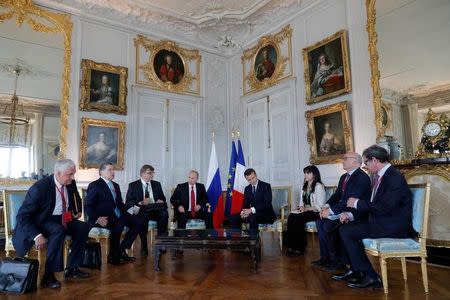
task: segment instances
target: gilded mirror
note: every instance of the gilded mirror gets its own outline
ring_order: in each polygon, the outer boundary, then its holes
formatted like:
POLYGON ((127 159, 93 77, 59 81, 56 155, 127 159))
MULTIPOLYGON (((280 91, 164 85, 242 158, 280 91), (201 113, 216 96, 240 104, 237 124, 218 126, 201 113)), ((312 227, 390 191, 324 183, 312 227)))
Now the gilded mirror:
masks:
POLYGON ((367 12, 367 29, 369 36, 369 47, 376 129, 378 142, 382 141, 390 143, 391 151, 394 147, 400 149, 393 158, 399 160, 408 160, 414 157, 421 139, 422 134, 421 130, 429 108, 438 115, 445 114, 450 117, 450 61, 447 54, 450 47, 450 20, 448 16, 450 11, 450 0, 366 0, 367 12))
POLYGON ((0 155, 8 155, 9 159, 2 162, 1 171, 0 185, 30 184, 33 179, 38 179, 39 169, 43 169, 44 175, 52 173, 54 160, 65 156, 70 82, 71 37, 72 23, 68 15, 51 11, 35 5, 31 0, 0 0, 0 46, 2 50, 0 57, 0 118, 8 119, 8 115, 13 114, 11 109, 3 110, 12 103, 13 94, 17 95, 19 105, 14 113, 20 114, 21 110, 29 121, 22 127, 20 123, 11 130, 11 122, 2 124, 0 129, 0 151, 6 152, 0 155), (28 163, 19 171, 16 167, 13 172, 11 167, 24 162, 28 163), (10 143, 14 136, 15 142, 10 143), (4 139, 7 134, 9 139, 4 139))

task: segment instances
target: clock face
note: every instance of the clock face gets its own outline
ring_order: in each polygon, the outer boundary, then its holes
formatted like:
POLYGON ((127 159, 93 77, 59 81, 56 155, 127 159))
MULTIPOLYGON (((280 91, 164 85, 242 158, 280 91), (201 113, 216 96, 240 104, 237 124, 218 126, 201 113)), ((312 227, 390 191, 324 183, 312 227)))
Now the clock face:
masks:
POLYGON ((427 124, 424 129, 424 133, 428 136, 433 137, 437 136, 440 133, 441 129, 441 128, 439 124, 434 122, 431 122, 427 124))

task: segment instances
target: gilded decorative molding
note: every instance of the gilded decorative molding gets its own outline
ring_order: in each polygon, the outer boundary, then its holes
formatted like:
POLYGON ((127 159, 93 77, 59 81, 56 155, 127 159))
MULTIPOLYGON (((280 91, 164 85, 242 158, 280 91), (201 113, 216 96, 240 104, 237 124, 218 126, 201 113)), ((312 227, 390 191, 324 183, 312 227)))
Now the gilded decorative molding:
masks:
POLYGON ((450 165, 446 164, 433 165, 427 164, 423 164, 411 169, 407 169, 407 170, 400 168, 406 179, 408 180, 415 176, 430 175, 440 176, 448 181, 450 181, 450 165))
POLYGON ((0 7, 6 8, 8 11, 0 15, 0 22, 15 17, 18 25, 21 26, 25 21, 34 31, 49 33, 62 33, 64 40, 64 69, 62 79, 62 98, 60 106, 61 113, 60 120, 60 147, 59 158, 64 158, 67 146, 66 138, 68 129, 68 114, 70 83, 71 61, 71 48, 72 22, 69 15, 65 14, 52 12, 33 4, 32 0, 0 0, 0 7), (51 24, 43 24, 39 18, 42 18, 51 24))
POLYGON ((427 239, 427 246, 442 248, 450 248, 450 241, 448 240, 443 240, 427 239))
POLYGON ((134 40, 134 44, 136 49, 136 70, 135 72, 136 84, 150 87, 165 91, 181 94, 185 94, 200 95, 200 84, 201 80, 200 73, 200 68, 201 56, 199 50, 183 48, 176 43, 168 40, 156 41, 139 34, 134 40), (173 52, 180 57, 184 71, 182 78, 178 83, 174 83, 168 80, 163 81, 158 75, 155 69, 155 59, 160 52, 165 50, 173 52), (141 48, 145 50, 149 55, 145 63, 141 64, 141 48), (190 63, 194 61, 194 74, 191 73, 190 68, 190 63), (142 71, 144 76, 140 76, 142 71))
POLYGON ((375 121, 376 135, 377 139, 381 137, 385 134, 387 128, 385 128, 382 124, 381 91, 379 82, 380 78, 380 73, 378 65, 378 55, 377 44, 376 19, 376 10, 375 6, 376 0, 366 0, 367 20, 366 31, 367 29, 369 43, 368 47, 370 59, 371 79, 371 83, 373 94, 373 103, 375 114, 375 121))
POLYGON ((273 35, 268 35, 261 37, 256 45, 248 49, 244 50, 243 54, 241 57, 243 72, 243 91, 244 95, 252 93, 272 86, 284 79, 291 77, 293 73, 292 66, 292 44, 291 40, 292 34, 292 28, 288 24, 279 32, 273 35), (261 49, 270 46, 274 48, 276 55, 277 61, 272 75, 261 80, 257 78, 257 73, 255 69, 257 55, 261 49), (287 56, 283 56, 282 45, 286 40, 287 44, 287 56), (247 71, 246 67, 249 62, 251 62, 251 66, 247 71))

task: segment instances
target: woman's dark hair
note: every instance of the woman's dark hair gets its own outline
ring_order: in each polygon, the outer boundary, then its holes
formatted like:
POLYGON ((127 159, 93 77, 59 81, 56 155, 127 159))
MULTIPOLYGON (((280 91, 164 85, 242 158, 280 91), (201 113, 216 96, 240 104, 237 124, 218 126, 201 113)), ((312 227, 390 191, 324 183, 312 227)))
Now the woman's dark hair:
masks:
MULTIPOLYGON (((303 169, 303 173, 312 173, 314 177, 314 179, 311 186, 311 192, 312 194, 315 190, 316 183, 318 183, 322 184, 321 177, 319 169, 315 166, 313 165, 309 165, 303 169)), ((304 181, 303 187, 302 190, 305 191, 307 190, 308 182, 304 181)))

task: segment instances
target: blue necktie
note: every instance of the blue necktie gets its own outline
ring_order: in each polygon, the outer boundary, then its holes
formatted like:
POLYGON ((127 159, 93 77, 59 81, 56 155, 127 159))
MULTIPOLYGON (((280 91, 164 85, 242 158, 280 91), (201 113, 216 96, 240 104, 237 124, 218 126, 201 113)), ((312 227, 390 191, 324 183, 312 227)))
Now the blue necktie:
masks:
POLYGON ((117 217, 120 218, 120 211, 117 207, 116 200, 116 196, 117 198, 116 192, 112 183, 112 181, 109 181, 108 184, 107 184, 112 194, 114 201, 115 208, 114 211, 117 217))

